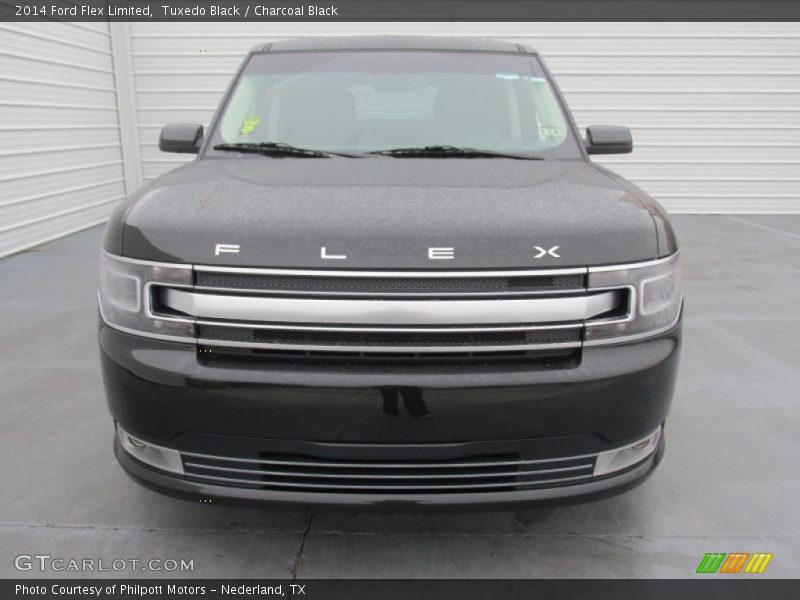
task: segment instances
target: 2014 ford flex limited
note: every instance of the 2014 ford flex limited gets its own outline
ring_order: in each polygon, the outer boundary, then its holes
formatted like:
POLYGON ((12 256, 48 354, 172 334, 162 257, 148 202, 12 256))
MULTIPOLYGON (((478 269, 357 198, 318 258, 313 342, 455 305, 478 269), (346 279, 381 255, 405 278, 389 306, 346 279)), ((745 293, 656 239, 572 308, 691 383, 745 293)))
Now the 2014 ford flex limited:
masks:
POLYGON ((582 139, 558 89, 534 49, 492 40, 387 37, 290 40, 258 46, 244 61, 209 128, 188 124, 166 125, 159 140, 162 151, 196 153, 198 158, 144 186, 113 214, 104 239, 99 292, 101 358, 119 462, 134 479, 164 493, 213 501, 425 507, 584 500, 618 492, 641 482, 659 463, 678 362, 682 300, 676 240, 663 209, 636 186, 590 161, 587 155, 631 152, 631 136, 625 127, 591 126, 582 139))

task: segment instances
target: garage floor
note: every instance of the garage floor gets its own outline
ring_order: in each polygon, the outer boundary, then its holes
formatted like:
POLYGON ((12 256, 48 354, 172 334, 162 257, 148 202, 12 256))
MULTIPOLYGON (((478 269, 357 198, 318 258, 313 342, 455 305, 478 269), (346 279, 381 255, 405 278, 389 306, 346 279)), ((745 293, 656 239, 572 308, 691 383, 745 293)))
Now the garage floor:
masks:
MULTIPOLYGON (((100 227, 0 261, 0 380, 0 482, 0 578, 41 574, 16 572, 13 558, 19 554, 44 554, 66 558, 173 558, 194 559, 194 577, 690 577, 706 552, 771 552, 775 555, 764 576, 797 577, 800 566, 800 216, 678 216, 674 219, 682 243, 687 303, 682 367, 673 412, 668 425, 666 458, 652 479, 629 494, 591 504, 513 512, 393 515, 236 509, 195 504, 159 496, 132 483, 117 466, 111 450, 112 431, 103 396, 95 339, 95 290, 100 227)), ((144 573, 124 571, 119 576, 136 576, 144 573)))

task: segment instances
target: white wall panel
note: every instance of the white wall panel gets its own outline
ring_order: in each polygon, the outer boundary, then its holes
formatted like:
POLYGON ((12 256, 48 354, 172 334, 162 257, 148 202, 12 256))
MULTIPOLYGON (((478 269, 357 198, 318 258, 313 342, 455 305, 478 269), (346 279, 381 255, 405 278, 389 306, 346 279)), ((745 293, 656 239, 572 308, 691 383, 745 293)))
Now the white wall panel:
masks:
POLYGON ((597 159, 640 184, 673 212, 800 212, 800 25, 793 23, 433 23, 298 24, 214 23, 203 24, 135 23, 131 25, 131 43, 144 179, 150 179, 188 159, 159 153, 156 144, 160 125, 173 121, 197 121, 207 124, 227 82, 247 50, 262 42, 298 35, 394 34, 483 35, 530 43, 539 49, 562 87, 581 127, 592 124, 622 124, 634 129, 635 151, 631 156, 597 159))
POLYGON ((125 194, 115 88, 108 28, 104 23, 79 24, 63 23, 1 23, 0 28, 0 257, 105 220, 115 205, 125 194))

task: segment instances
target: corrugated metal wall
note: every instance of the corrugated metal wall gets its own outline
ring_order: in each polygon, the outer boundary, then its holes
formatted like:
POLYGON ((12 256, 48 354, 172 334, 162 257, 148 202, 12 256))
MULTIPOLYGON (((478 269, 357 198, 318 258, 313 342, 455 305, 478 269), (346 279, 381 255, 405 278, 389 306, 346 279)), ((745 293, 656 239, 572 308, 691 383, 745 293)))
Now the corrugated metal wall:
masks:
POLYGON ((559 23, 337 24, 335 28, 324 24, 193 24, 189 27, 181 24, 131 24, 131 45, 144 179, 149 179, 180 163, 180 158, 159 153, 156 144, 159 127, 169 121, 208 122, 224 88, 246 50, 263 41, 295 35, 356 34, 429 34, 484 35, 528 42, 539 48, 561 85, 581 127, 592 124, 618 124, 632 127, 636 148, 632 155, 604 158, 599 161, 640 184, 673 212, 800 212, 800 27, 795 23, 559 23))
POLYGON ((116 202, 124 196, 125 190, 110 39, 107 23, 58 24, 54 23, 21 24, 1 23, 0 28, 0 257, 105 220, 116 202))

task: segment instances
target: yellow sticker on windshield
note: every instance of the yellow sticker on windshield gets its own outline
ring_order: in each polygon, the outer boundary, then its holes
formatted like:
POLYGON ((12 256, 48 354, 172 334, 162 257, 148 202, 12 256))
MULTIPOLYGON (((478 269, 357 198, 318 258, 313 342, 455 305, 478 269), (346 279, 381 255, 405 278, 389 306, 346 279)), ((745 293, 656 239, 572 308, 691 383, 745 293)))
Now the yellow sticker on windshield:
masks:
POLYGON ((258 116, 247 116, 244 120, 241 128, 239 132, 240 135, 250 135, 256 128, 260 122, 261 118, 258 116))

